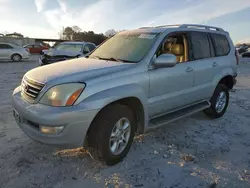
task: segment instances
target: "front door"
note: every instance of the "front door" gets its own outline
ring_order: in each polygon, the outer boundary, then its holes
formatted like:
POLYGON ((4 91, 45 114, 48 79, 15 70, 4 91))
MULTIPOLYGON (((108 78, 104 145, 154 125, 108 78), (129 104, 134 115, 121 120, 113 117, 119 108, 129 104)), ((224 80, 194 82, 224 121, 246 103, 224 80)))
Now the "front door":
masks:
MULTIPOLYGON (((163 43, 162 51, 161 54, 166 53, 174 54, 177 58, 177 62, 176 66, 172 67, 164 68, 153 69, 149 71, 150 85, 150 90, 148 102, 149 106, 149 114, 150 118, 161 115, 170 111, 178 109, 183 107, 192 103, 194 99, 193 93, 194 77, 194 63, 188 60, 187 46, 187 39, 185 35, 180 35, 175 36, 172 44, 167 43, 166 45, 167 41, 163 43)), ((171 40, 166 39, 170 42, 171 40)), ((157 56, 158 51, 155 55, 157 56)))

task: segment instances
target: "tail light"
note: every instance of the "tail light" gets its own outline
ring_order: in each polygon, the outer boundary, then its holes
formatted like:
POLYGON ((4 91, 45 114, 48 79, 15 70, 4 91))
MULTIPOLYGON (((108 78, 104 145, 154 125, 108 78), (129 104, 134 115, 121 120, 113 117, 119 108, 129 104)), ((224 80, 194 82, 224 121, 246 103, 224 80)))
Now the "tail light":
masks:
POLYGON ((236 63, 238 66, 239 64, 239 60, 240 62, 239 58, 239 54, 237 50, 235 49, 236 63))
POLYGON ((26 48, 26 51, 29 52, 30 52, 29 48, 26 48))

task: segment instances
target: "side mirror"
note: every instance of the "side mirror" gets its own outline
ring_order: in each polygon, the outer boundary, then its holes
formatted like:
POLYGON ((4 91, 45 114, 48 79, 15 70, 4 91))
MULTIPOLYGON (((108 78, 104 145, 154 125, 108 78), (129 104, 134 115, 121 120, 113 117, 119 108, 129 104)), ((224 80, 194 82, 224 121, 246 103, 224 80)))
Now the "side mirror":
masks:
POLYGON ((163 54, 161 55, 155 59, 154 64, 153 62, 154 67, 158 68, 169 67, 174 67, 176 64, 177 63, 176 56, 172 54, 163 54))

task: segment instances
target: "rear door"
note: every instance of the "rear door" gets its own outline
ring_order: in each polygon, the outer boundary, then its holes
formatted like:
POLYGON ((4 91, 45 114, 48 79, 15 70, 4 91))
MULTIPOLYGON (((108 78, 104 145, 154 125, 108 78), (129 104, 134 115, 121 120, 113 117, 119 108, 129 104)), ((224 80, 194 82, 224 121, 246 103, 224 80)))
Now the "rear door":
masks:
POLYGON ((210 39, 209 34, 205 32, 191 32, 190 31, 189 36, 191 47, 191 60, 193 61, 194 65, 194 82, 195 98, 197 101, 206 100, 210 98, 213 92, 212 82, 216 75, 219 71, 218 66, 219 62, 218 62, 214 52, 213 49, 212 43, 210 39))
POLYGON ((232 66, 237 67, 236 64, 235 49, 231 49, 230 46, 230 44, 226 36, 221 34, 213 33, 211 33, 210 36, 213 46, 215 52, 217 67, 217 74, 219 75, 223 70, 232 66))

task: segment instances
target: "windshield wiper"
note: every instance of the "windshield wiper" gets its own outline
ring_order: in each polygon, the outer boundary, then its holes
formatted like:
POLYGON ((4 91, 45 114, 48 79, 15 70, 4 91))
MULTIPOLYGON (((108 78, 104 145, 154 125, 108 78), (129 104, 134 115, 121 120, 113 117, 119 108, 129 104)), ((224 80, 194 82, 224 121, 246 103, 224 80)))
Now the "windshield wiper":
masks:
POLYGON ((113 61, 119 62, 132 63, 136 63, 138 62, 126 60, 112 57, 108 58, 104 58, 99 56, 89 56, 95 58, 102 60, 113 61))
POLYGON ((102 60, 114 61, 119 62, 132 63, 137 63, 135 61, 131 61, 117 58, 112 57, 108 58, 97 57, 102 60))

